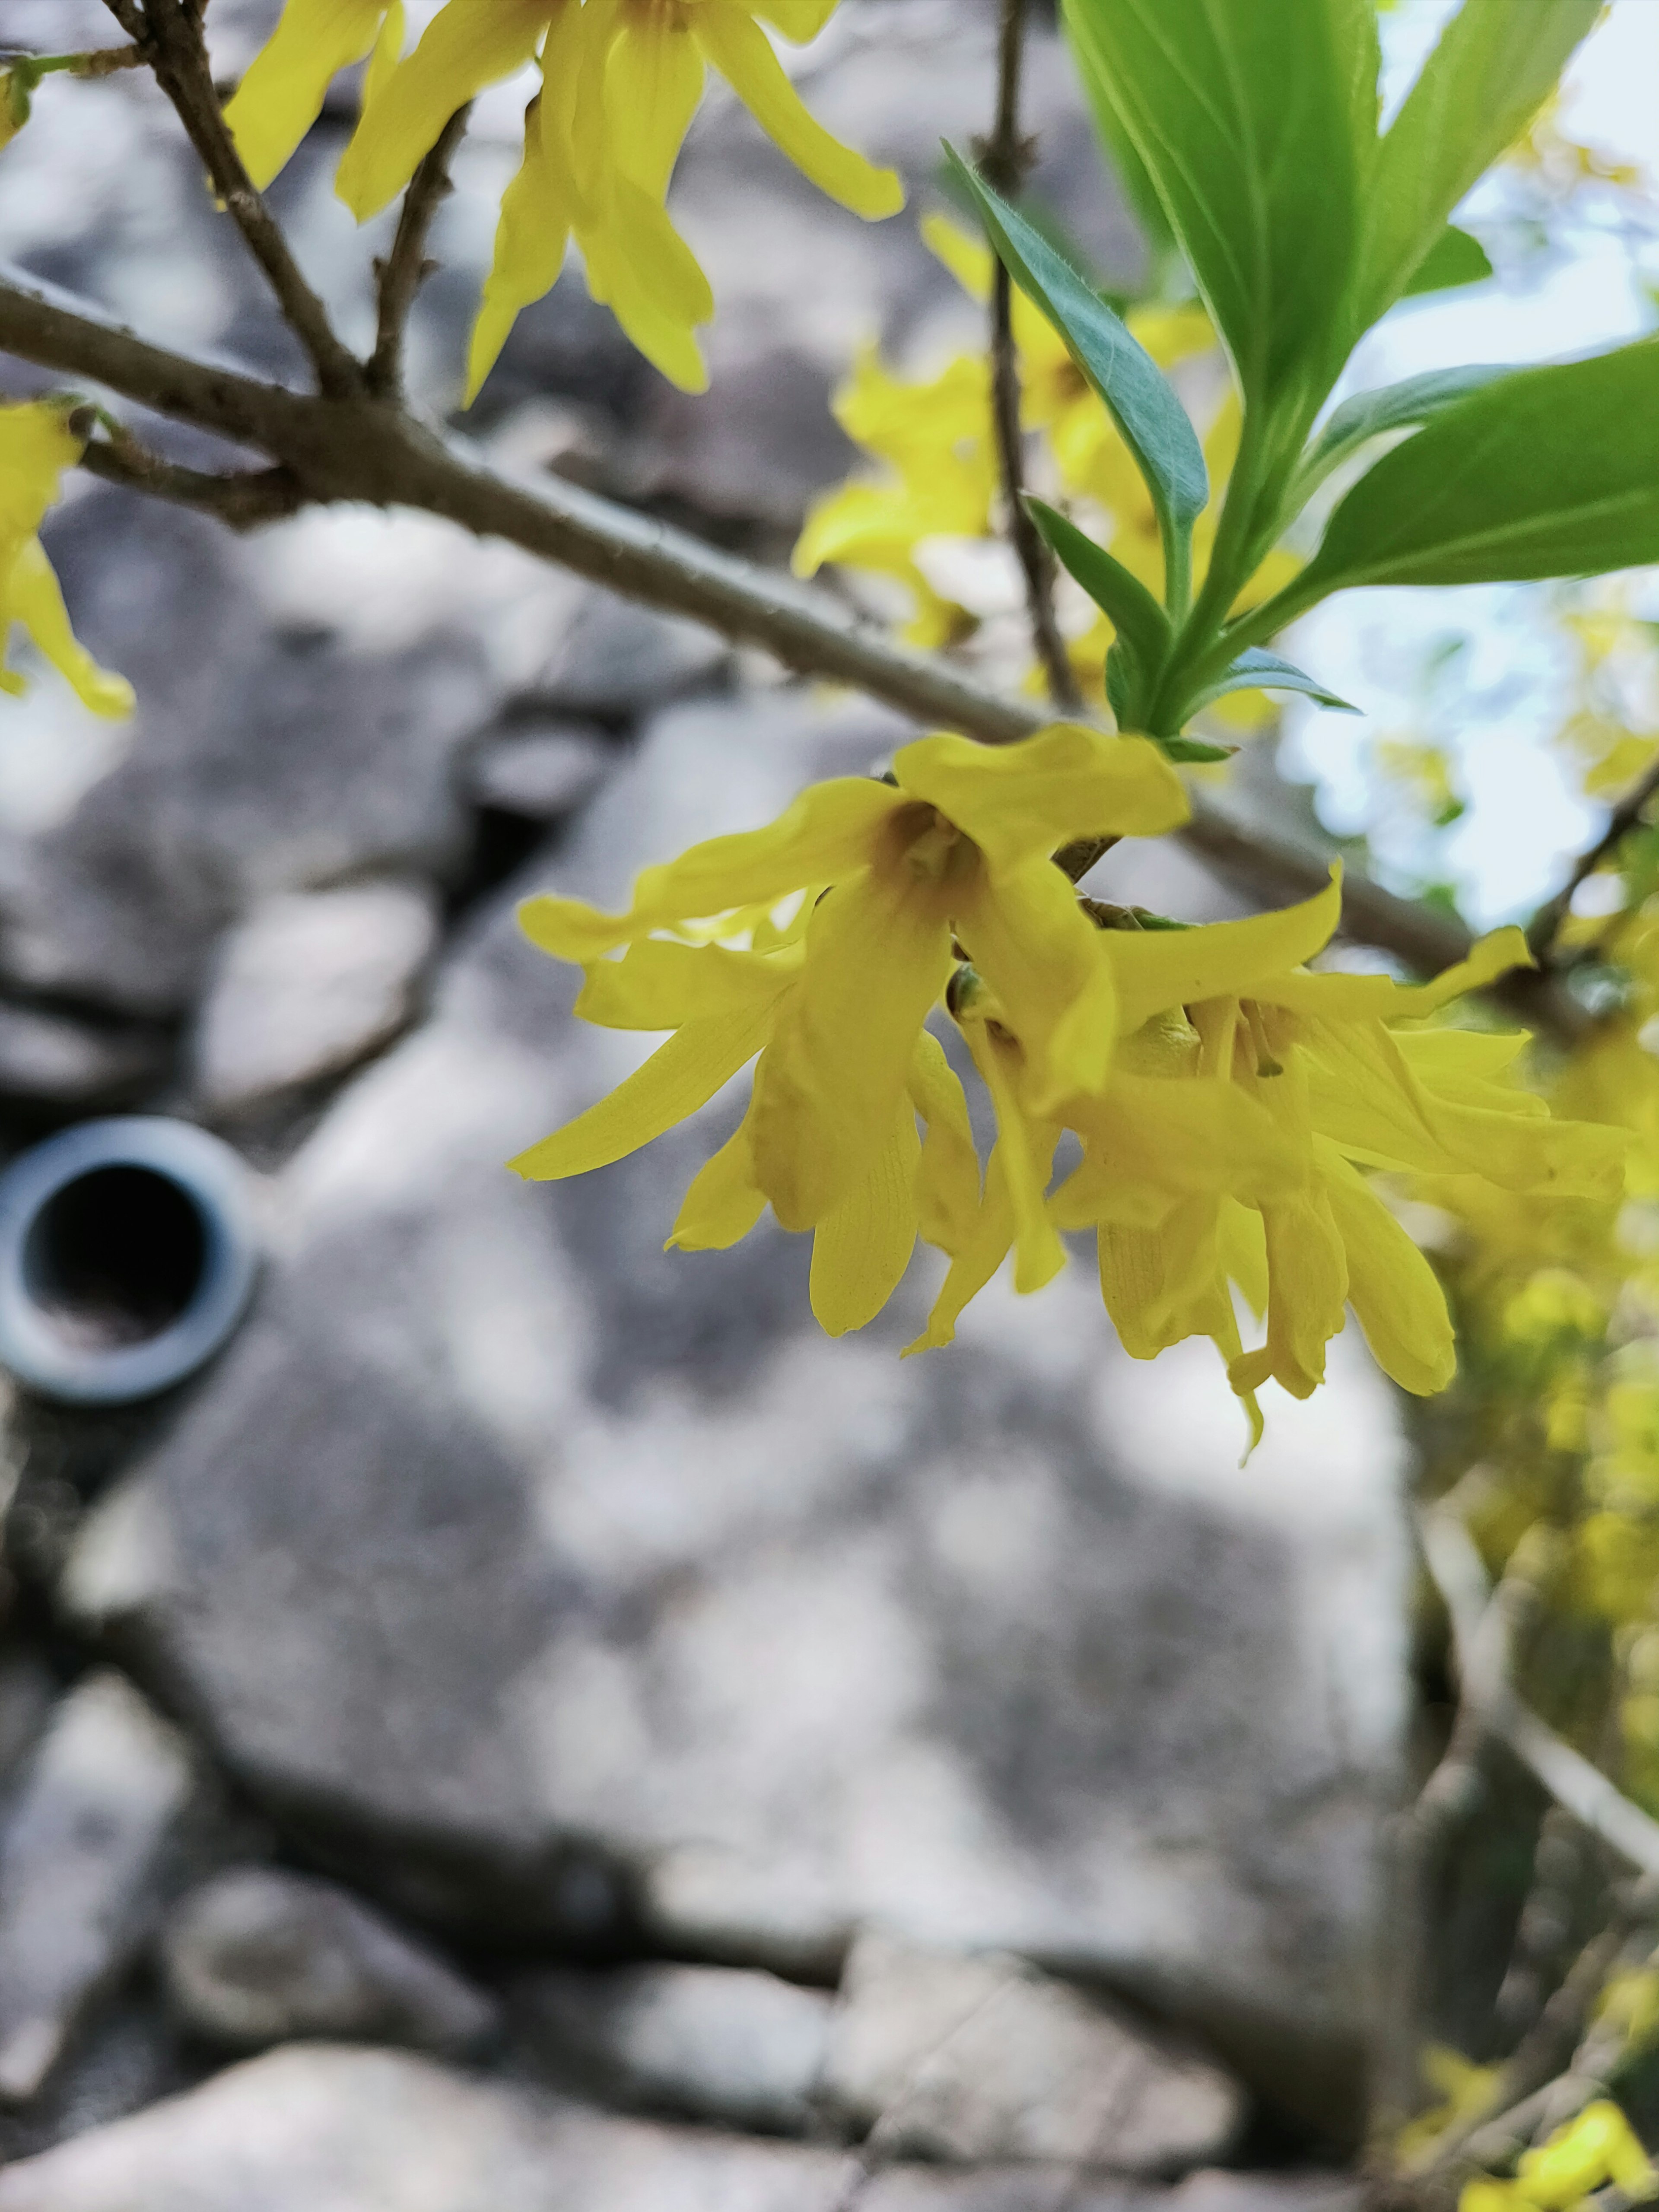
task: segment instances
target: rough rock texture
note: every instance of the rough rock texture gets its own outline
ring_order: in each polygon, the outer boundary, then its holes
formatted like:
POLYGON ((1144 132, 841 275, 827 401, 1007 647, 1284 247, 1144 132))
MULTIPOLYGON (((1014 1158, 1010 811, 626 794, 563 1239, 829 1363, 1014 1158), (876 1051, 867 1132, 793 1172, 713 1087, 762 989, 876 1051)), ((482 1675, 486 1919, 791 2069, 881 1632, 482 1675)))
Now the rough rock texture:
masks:
POLYGON ((855 1944, 848 1960, 820 2087, 827 2102, 870 2127, 888 2154, 973 2162, 1014 2158, 1071 2161, 1144 2175, 1185 2172, 1224 2154, 1245 2116, 1237 2082, 1209 2061, 1158 2040, 1122 2012, 1043 1977, 1012 1957, 966 1959, 921 1950, 878 1934, 866 1934, 855 1944))
POLYGON ((155 1881, 163 1850, 191 1791, 191 1765, 183 1741, 120 1677, 106 1672, 87 1679, 64 1701, 31 1761, 0 1839, 0 2098, 21 2102, 34 2095, 55 2064, 87 2006, 132 1958, 160 1905, 155 1881))
MULTIPOLYGON (((1034 1302, 988 1295, 950 1353, 900 1364, 933 1272, 927 1263, 866 1337, 831 1346, 807 1317, 805 1243, 766 1231, 717 1256, 660 1253, 678 1190, 733 1117, 729 1100, 635 1158, 568 1187, 524 1188, 500 1164, 636 1063, 642 1041, 570 1024, 575 977, 525 946, 503 902, 439 984, 433 1019, 350 1089, 283 1176, 276 1197, 285 1250, 257 1316, 146 1465, 90 1519, 64 1591, 76 1619, 118 1628, 178 1679, 236 1768, 418 1911, 593 1934, 636 1917, 680 1956, 831 1970, 860 1922, 947 1948, 1006 1949, 1140 1992, 1327 2119, 1353 2083, 1364 2008, 1378 1804, 1391 1787, 1401 1675, 1395 1429, 1387 1395, 1352 1343, 1340 1345, 1334 1388, 1305 1407, 1274 1405, 1267 1443, 1241 1476, 1242 1420, 1206 1346, 1142 1369, 1115 1357, 1085 1265, 1034 1302)), ((683 707, 663 717, 536 881, 617 900, 637 866, 704 833, 766 818, 811 774, 871 767, 902 732, 871 710, 782 696, 683 707)))
MULTIPOLYGON (((313 2045, 276 2051, 221 2075, 193 2092, 0 2172, 0 2212, 834 2212, 859 2173, 843 2154, 612 2118, 388 2052, 313 2045)), ((875 2173, 856 2193, 860 2212, 1356 2212, 1359 2192, 1328 2178, 1204 2175, 1172 2193, 1135 2192, 1071 2169, 993 2170, 961 2175, 897 2166, 875 2173)))
POLYGON ((351 1066, 392 1036, 410 1015, 416 983, 434 949, 439 931, 435 901, 426 884, 404 879, 355 884, 323 890, 279 894, 259 903, 228 934, 198 1018, 192 1048, 193 1090, 209 1114, 233 1114, 351 1066))
POLYGON ((282 1870, 250 1866, 221 1874, 180 1901, 162 1934, 161 1960, 169 1996, 191 2028, 214 2041, 249 2049, 307 2036, 356 2038, 448 2052, 461 2052, 485 2039, 498 2024, 496 2007, 434 1954, 333 1884, 282 1870))
POLYGON ((521 2017, 549 2060, 613 2099, 775 2131, 800 2133, 809 2124, 827 2053, 833 2002, 829 1996, 751 1970, 659 1964, 605 1972, 554 1971, 530 1978, 518 1992, 521 2017))

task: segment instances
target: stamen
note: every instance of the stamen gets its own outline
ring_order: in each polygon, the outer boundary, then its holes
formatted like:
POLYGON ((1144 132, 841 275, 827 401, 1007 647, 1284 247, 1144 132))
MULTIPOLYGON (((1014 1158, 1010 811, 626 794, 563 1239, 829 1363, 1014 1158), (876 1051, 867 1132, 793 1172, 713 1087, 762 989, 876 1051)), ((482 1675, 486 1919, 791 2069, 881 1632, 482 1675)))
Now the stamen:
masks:
POLYGON ((1257 1076, 1265 1079, 1283 1074, 1283 1065, 1275 1058, 1268 1039, 1265 1021, 1259 1002, 1246 1000, 1240 1002, 1240 1007, 1255 1050, 1257 1076))

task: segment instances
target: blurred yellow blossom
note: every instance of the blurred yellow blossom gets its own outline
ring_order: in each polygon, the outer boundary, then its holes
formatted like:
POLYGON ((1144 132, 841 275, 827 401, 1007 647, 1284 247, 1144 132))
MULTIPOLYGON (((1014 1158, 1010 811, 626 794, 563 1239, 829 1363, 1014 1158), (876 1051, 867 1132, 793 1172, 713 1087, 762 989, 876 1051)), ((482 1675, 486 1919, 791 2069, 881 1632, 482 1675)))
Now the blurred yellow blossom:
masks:
POLYGON ((45 514, 58 498, 62 471, 79 459, 86 441, 69 428, 70 406, 51 400, 0 406, 0 690, 16 696, 26 690, 25 678, 5 665, 5 651, 13 625, 21 625, 91 711, 103 717, 119 718, 131 712, 134 702, 131 688, 122 677, 100 668, 73 635, 58 582, 37 534, 45 514))

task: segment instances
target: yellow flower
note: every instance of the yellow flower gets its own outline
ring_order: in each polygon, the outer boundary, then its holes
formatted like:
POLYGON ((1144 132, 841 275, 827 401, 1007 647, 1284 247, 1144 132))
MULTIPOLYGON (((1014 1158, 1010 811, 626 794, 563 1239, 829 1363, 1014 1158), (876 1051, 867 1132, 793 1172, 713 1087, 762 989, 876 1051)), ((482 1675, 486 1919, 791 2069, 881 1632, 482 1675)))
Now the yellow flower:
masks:
POLYGON ((276 30, 252 62, 225 110, 225 118, 252 183, 261 190, 282 170, 321 112, 329 86, 337 73, 372 53, 365 96, 371 97, 399 55, 404 33, 404 0, 289 0, 276 30))
POLYGON ((935 378, 908 384, 888 374, 873 344, 860 350, 851 379, 836 395, 833 411, 851 440, 886 463, 896 481, 883 483, 855 479, 823 496, 811 507, 791 560, 796 574, 810 576, 827 560, 897 578, 914 593, 917 612, 904 634, 913 642, 931 648, 949 643, 968 620, 963 611, 936 593, 914 557, 920 543, 940 536, 981 538, 988 534, 998 470, 990 437, 989 369, 983 356, 961 356, 935 378))
POLYGON ((79 459, 85 441, 69 428, 69 409, 60 403, 43 401, 0 406, 0 690, 16 696, 26 690, 25 678, 3 665, 11 626, 21 623, 44 656, 58 669, 87 707, 101 716, 117 718, 131 713, 135 701, 125 679, 100 669, 73 635, 59 586, 37 533, 46 512, 58 498, 62 471, 79 459))
POLYGON ((1565 2212, 1608 2181, 1614 2183, 1627 2199, 1640 2199, 1654 2193, 1655 2174, 1644 2149, 1621 2109, 1609 2099, 1594 2101, 1540 2147, 1522 2154, 1514 2186, 1525 2203, 1544 2212, 1565 2212))
POLYGON ((1106 1083, 1116 1026, 1113 981, 1101 942, 1051 854, 1079 835, 1159 835, 1186 817, 1180 781, 1156 746, 1060 724, 1015 745, 991 750, 949 735, 920 739, 896 755, 893 782, 846 778, 811 787, 768 829, 714 840, 641 875, 628 913, 610 917, 574 900, 538 897, 521 908, 521 924, 536 944, 589 971, 579 1009, 592 1019, 625 1006, 629 1025, 673 1027, 676 1032, 630 1082, 512 1164, 536 1180, 577 1173, 634 1149, 697 1108, 759 1053, 744 1127, 695 1186, 674 1235, 688 1245, 726 1241, 750 1227, 766 1200, 786 1229, 823 1229, 846 1206, 861 1207, 860 1237, 874 1237, 879 1191, 915 1190, 914 1109, 937 1130, 938 1173, 923 1179, 914 1216, 898 1201, 887 1259, 921 1232, 952 1251, 974 1226, 972 1204, 943 1196, 945 1162, 962 1167, 964 1123, 946 1106, 923 1027, 961 950, 1018 1017, 1029 1057, 1028 1094, 1035 1111, 1106 1083), (802 896, 799 941, 732 945, 665 944, 656 934, 726 920, 730 933, 794 896, 802 896), (622 945, 634 948, 619 964, 605 957, 622 945))

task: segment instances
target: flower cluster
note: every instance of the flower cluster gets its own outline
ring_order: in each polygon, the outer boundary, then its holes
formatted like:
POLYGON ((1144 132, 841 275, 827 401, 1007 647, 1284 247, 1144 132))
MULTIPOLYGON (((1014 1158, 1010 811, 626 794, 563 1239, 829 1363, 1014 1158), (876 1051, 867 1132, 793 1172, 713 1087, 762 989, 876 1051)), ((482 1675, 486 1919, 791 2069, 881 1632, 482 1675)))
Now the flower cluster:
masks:
POLYGON ((823 27, 835 0, 448 0, 405 56, 402 0, 289 0, 278 26, 228 106, 227 116, 252 179, 262 186, 283 167, 320 111, 330 82, 341 69, 368 55, 362 118, 340 166, 337 190, 360 221, 377 214, 405 186, 453 116, 480 91, 534 63, 541 82, 526 112, 523 163, 502 198, 494 260, 471 343, 467 398, 476 395, 521 309, 551 289, 573 239, 580 251, 592 296, 610 307, 634 343, 678 385, 701 391, 707 379, 695 331, 714 312, 708 282, 665 210, 669 179, 712 64, 781 149, 826 193, 866 218, 891 215, 903 204, 899 179, 834 139, 810 114, 792 87, 761 21, 793 40, 805 41, 823 27))
POLYGON ((561 1178, 609 1164, 687 1116, 755 1060, 748 1111, 688 1191, 669 1242, 693 1250, 732 1244, 770 1208, 785 1229, 814 1233, 811 1304, 831 1334, 867 1323, 898 1285, 919 1237, 946 1255, 949 1268, 916 1350, 948 1344, 961 1311, 1012 1254, 1015 1286, 1036 1291, 1064 1264, 1063 1231, 1095 1231, 1104 1302, 1127 1351, 1145 1358, 1194 1333, 1214 1340, 1259 1431, 1254 1394, 1269 1377, 1304 1398, 1323 1379, 1326 1346, 1351 1303, 1381 1364, 1409 1391, 1438 1390, 1454 1370, 1453 1333, 1435 1273, 1362 1170, 1437 1175, 1499 1193, 1605 1195, 1619 1187, 1626 1139, 1612 1129, 1557 1121, 1506 1073, 1522 1041, 1437 1025, 1448 1002, 1528 957, 1519 931, 1501 931, 1433 984, 1306 969, 1337 927, 1339 885, 1294 908, 1242 921, 1182 928, 1082 900, 1052 855, 1075 839, 1163 834, 1187 816, 1180 780, 1152 743, 1062 723, 1002 750, 934 735, 899 751, 889 781, 844 779, 811 787, 769 828, 712 841, 641 875, 623 915, 544 896, 520 909, 531 939, 586 972, 577 1012, 600 1024, 674 1033, 620 1088, 512 1164, 531 1179, 561 1178), (962 1085, 928 1019, 945 1009, 994 1105, 998 1134, 981 1175, 962 1085), (1243 1347, 1234 1290, 1267 1323, 1261 1347, 1243 1347), (1081 1145, 1079 1164, 1051 1189, 1062 1134, 1081 1145))
POLYGON ((25 678, 4 664, 12 626, 21 625, 43 655, 59 670, 88 709, 105 717, 121 717, 132 711, 132 689, 122 678, 100 669, 73 635, 59 585, 38 535, 45 514, 59 497, 62 472, 79 459, 86 441, 70 428, 71 403, 46 400, 0 406, 0 690, 16 696, 26 690, 25 678))

